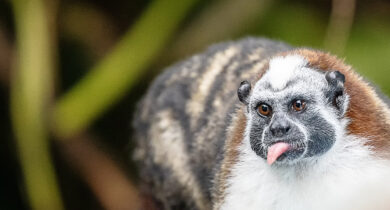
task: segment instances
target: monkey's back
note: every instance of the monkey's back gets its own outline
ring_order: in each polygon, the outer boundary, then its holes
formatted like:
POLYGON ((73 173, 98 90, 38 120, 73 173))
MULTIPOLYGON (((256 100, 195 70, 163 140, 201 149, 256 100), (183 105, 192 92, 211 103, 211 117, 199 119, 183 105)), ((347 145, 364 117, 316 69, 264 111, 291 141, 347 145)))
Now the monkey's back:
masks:
POLYGON ((227 132, 236 108, 239 101, 236 92, 239 85, 242 80, 254 81, 269 57, 279 52, 288 50, 291 48, 283 43, 262 39, 249 38, 236 42, 229 42, 215 45, 209 48, 205 53, 196 55, 167 69, 156 79, 139 105, 133 124, 135 129, 135 137, 137 144, 134 157, 139 165, 141 179, 143 183, 143 191, 154 198, 164 209, 211 209, 211 195, 215 184, 213 180, 219 169, 219 164, 224 157, 224 146, 227 132))

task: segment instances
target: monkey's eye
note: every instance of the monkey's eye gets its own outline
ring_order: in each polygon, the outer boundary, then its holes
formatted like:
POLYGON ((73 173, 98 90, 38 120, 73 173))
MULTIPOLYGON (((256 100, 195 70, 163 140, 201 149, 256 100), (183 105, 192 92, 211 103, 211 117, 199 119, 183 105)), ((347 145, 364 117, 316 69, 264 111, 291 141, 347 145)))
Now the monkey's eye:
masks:
POLYGON ((302 111, 306 106, 306 102, 302 100, 295 100, 292 105, 292 108, 296 111, 302 111))
POLYGON ((257 109, 257 110, 259 114, 264 116, 268 116, 270 115, 272 110, 270 106, 266 104, 262 103, 264 104, 260 104, 257 109))

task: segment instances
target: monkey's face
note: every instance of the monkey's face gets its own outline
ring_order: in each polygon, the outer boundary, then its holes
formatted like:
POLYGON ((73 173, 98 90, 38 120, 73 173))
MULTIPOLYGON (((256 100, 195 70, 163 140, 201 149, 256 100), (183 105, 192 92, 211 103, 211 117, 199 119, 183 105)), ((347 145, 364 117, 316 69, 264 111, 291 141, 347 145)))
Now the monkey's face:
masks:
POLYGON ((325 73, 307 67, 307 63, 302 57, 296 56, 288 56, 290 57, 275 58, 270 61, 269 69, 265 75, 257 82, 250 93, 250 83, 242 83, 238 91, 240 99, 247 104, 248 112, 247 134, 252 150, 258 155, 267 160, 268 164, 290 164, 295 163, 301 160, 318 157, 327 152, 333 145, 337 139, 337 136, 342 125, 341 120, 347 107, 348 98, 344 92, 344 76, 340 73, 336 71, 325 73))

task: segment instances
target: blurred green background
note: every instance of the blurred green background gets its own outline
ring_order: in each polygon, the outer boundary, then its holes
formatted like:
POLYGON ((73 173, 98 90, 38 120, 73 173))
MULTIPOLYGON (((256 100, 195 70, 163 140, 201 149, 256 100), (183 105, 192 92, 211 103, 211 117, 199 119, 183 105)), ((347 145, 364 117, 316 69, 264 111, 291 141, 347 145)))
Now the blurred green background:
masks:
POLYGON ((283 41, 298 47, 304 46, 326 50, 343 58, 368 80, 372 82, 386 94, 390 94, 390 1, 382 0, 183 0, 115 0, 111 1, 97 0, 2 0, 0 4, 0 129, 1 136, 0 155, 0 209, 139 209, 140 203, 137 194, 137 172, 131 161, 131 118, 136 104, 154 77, 166 67, 195 53, 200 52, 213 43, 250 36, 261 36, 283 41))

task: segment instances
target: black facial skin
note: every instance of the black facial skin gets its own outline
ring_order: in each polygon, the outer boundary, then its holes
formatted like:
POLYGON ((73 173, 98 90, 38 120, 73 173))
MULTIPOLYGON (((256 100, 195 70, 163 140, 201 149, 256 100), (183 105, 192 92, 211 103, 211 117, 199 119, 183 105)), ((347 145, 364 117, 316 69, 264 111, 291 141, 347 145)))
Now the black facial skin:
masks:
MULTIPOLYGON (((335 135, 335 131, 332 125, 327 122, 318 112, 315 107, 317 102, 310 98, 300 98, 300 96, 288 96, 284 99, 277 101, 267 101, 266 104, 272 107, 272 113, 268 116, 264 116, 259 113, 257 109, 264 102, 260 101, 249 105, 250 83, 242 83, 238 91, 239 97, 242 102, 247 105, 248 111, 252 116, 252 122, 250 129, 250 144, 252 149, 256 154, 265 159, 267 158, 267 151, 269 147, 278 142, 285 142, 291 145, 292 148, 279 157, 275 163, 281 164, 286 163, 291 163, 300 158, 307 158, 315 156, 319 156, 325 153, 332 147, 336 140, 335 135), (301 111, 295 111, 292 107, 293 100, 302 100, 306 102, 306 107, 301 111), (298 122, 306 129, 307 137, 298 126, 293 122, 298 122), (264 138, 261 137, 264 133, 264 138)), ((332 72, 325 75, 328 82, 328 88, 323 90, 328 102, 325 103, 339 111, 339 115, 341 118, 343 114, 340 107, 342 107, 345 100, 344 89, 343 85, 345 80, 344 76, 339 72, 332 72)))
POLYGON ((265 117, 257 114, 252 117, 252 125, 250 131, 250 141, 251 147, 256 154, 265 159, 267 158, 267 151, 270 146, 278 142, 285 142, 292 145, 292 149, 288 151, 278 158, 277 162, 281 162, 292 161, 304 155, 304 157, 310 157, 323 154, 331 148, 335 141, 335 132, 331 125, 324 119, 313 109, 308 106, 312 105, 309 103, 307 108, 303 111, 299 113, 293 111, 288 107, 281 109, 275 111, 271 117, 265 117), (300 122, 306 129, 308 133, 308 137, 309 141, 306 140, 303 132, 293 123, 286 119, 285 114, 293 121, 300 122), (264 140, 262 143, 262 137, 263 131, 269 124, 270 126, 264 133, 264 140), (276 132, 281 129, 285 131, 280 132, 276 132))
POLYGON ((310 140, 308 144, 307 152, 304 157, 310 157, 323 154, 329 150, 333 145, 336 139, 335 138, 335 131, 329 123, 323 118, 319 116, 312 116, 311 118, 304 121, 305 123, 306 121, 305 127, 307 127, 310 132, 309 137, 310 140))
POLYGON ((288 160, 292 160, 297 158, 301 156, 304 152, 306 146, 303 140, 305 138, 303 133, 294 125, 293 125, 282 116, 278 113, 274 113, 274 115, 270 117, 264 117, 260 116, 252 118, 253 120, 250 132, 250 142, 252 150, 255 151, 256 154, 265 159, 267 158, 267 151, 270 146, 275 143, 280 142, 285 142, 294 145, 292 149, 288 151, 278 158, 278 162, 286 159, 288 160), (262 136, 263 130, 271 123, 270 128, 264 132, 264 140, 262 143, 262 136), (281 129, 285 131, 277 131, 281 129), (286 131, 287 129, 288 126, 288 131, 286 131))

